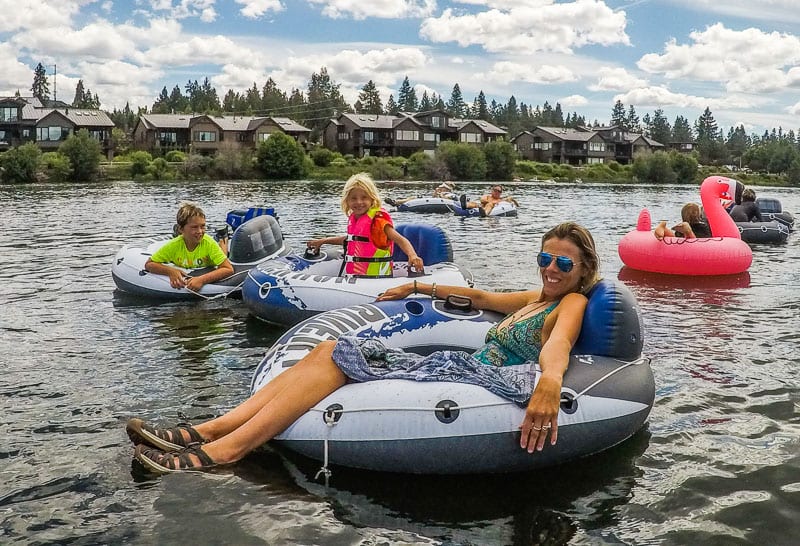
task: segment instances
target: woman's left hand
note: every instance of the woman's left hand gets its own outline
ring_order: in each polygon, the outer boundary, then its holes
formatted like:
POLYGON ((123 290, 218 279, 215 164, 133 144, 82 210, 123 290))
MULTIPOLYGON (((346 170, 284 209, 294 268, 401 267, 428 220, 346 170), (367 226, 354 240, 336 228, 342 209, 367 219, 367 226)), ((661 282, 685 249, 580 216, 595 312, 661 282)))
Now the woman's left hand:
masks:
POLYGON ((409 283, 390 288, 377 296, 376 301, 380 301, 404 299, 413 293, 414 285, 409 283))
POLYGON ((546 438, 550 433, 550 444, 555 445, 557 440, 558 424, 558 416, 560 405, 562 378, 555 374, 542 374, 533 393, 526 410, 525 417, 521 426, 521 433, 520 447, 531 453, 543 450, 546 438))
POLYGON ((419 273, 424 273, 424 265, 423 260, 418 256, 409 259, 409 266, 419 273))

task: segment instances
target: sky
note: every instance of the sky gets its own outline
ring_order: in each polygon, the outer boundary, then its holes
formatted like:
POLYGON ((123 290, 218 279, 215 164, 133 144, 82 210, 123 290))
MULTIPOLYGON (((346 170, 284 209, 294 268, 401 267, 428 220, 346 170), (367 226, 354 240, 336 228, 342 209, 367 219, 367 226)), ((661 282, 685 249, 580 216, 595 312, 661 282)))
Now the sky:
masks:
POLYGON ((777 128, 800 129, 800 14, 796 0, 115 0, 0 0, 0 96, 29 95, 35 66, 40 62, 47 67, 51 96, 71 103, 78 80, 99 97, 105 110, 152 105, 163 87, 184 89, 187 82, 208 77, 222 98, 229 88, 241 92, 272 78, 282 90, 306 89, 311 75, 324 67, 351 105, 367 80, 375 82, 385 103, 407 76, 420 98, 423 91, 436 92, 447 100, 456 82, 468 104, 483 90, 489 102, 507 103, 510 96, 533 107, 559 103, 565 113, 577 112, 590 122, 608 123, 616 100, 634 108, 640 117, 661 108, 671 124, 679 114, 693 123, 708 107, 722 130, 742 124, 750 135, 777 128))

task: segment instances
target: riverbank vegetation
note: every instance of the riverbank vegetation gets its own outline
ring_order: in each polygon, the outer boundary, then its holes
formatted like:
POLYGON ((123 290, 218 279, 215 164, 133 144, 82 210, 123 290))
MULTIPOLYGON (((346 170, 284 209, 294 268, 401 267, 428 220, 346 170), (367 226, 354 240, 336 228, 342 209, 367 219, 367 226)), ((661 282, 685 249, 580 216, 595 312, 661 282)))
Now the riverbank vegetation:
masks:
POLYGON ((780 147, 770 150, 753 149, 752 162, 771 170, 781 170, 784 175, 699 165, 696 155, 670 151, 642 155, 629 165, 621 165, 615 162, 577 167, 564 164, 540 163, 521 160, 511 144, 504 141, 490 142, 480 147, 464 143, 442 142, 435 156, 420 152, 408 157, 355 157, 341 154, 320 146, 313 147, 307 152, 290 136, 278 132, 252 150, 223 146, 213 155, 188 154, 172 150, 160 158, 143 151, 129 151, 116 157, 112 162, 103 161, 99 143, 83 130, 66 139, 57 151, 44 153, 32 142, 0 154, 0 183, 81 182, 100 180, 137 180, 214 179, 343 180, 357 172, 366 171, 379 180, 403 180, 508 181, 551 180, 561 182, 588 182, 666 184, 678 183, 697 184, 706 176, 718 174, 734 177, 749 185, 800 186, 800 160, 780 147))

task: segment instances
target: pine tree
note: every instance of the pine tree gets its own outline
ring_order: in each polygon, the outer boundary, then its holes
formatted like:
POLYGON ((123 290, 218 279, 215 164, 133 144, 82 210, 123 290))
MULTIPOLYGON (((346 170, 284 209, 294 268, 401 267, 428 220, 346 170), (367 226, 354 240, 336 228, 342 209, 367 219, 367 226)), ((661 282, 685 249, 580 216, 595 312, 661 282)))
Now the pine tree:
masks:
POLYGON ((610 123, 611 126, 616 126, 625 131, 629 130, 628 129, 627 124, 627 118, 625 108, 623 104, 620 100, 617 100, 613 108, 610 123))
POLYGON ((695 128, 698 143, 718 140, 721 137, 719 128, 709 108, 707 106, 702 115, 697 120, 695 123, 695 128))
POLYGON ((407 76, 404 79, 398 92, 397 106, 399 111, 410 112, 416 112, 418 109, 418 102, 414 88, 411 85, 407 76))
POLYGON ((84 100, 85 102, 84 96, 85 92, 84 87, 83 80, 79 78, 76 88, 74 98, 72 102, 72 106, 78 108, 83 108, 84 100))
POLYGON ((39 62, 35 69, 33 83, 31 89, 33 97, 38 98, 44 105, 49 99, 49 85, 45 67, 39 62))
POLYGON ((434 106, 430 98, 427 93, 427 91, 423 91, 423 94, 419 106, 419 111, 423 112, 432 110, 434 106))
POLYGON ((162 114, 170 112, 170 104, 169 97, 166 86, 164 86, 161 92, 153 104, 151 108, 151 113, 156 114, 162 114))
POLYGON ((383 111, 383 107, 380 95, 375 84, 371 79, 362 88, 359 94, 359 107, 356 111, 361 113, 370 114, 381 114, 383 111))
POLYGON ((391 93, 387 101, 385 110, 386 114, 391 115, 396 115, 399 111, 398 105, 395 101, 394 97, 391 93))
POLYGON ((486 99, 484 92, 480 89, 479 93, 474 102, 473 110, 472 115, 474 118, 489 121, 489 114, 488 107, 486 99))
POLYGON ((626 118, 626 124, 627 130, 636 133, 641 133, 642 129, 640 119, 635 110, 634 106, 630 104, 626 118))
POLYGON ((682 116, 678 115, 675 120, 672 131, 672 142, 681 143, 690 142, 694 142, 694 135, 688 120, 682 116))
POLYGON ((670 143, 672 140, 672 131, 669 123, 664 114, 663 110, 659 108, 655 110, 652 120, 647 126, 649 136, 654 140, 665 145, 670 143))
POLYGON ((466 106, 458 83, 456 83, 453 88, 449 99, 446 106, 447 111, 456 118, 460 118, 464 117, 466 106))
POLYGON ((272 115, 274 111, 280 111, 285 109, 289 102, 286 93, 280 90, 275 82, 272 78, 269 78, 262 89, 262 98, 261 103, 264 110, 271 115, 272 115))

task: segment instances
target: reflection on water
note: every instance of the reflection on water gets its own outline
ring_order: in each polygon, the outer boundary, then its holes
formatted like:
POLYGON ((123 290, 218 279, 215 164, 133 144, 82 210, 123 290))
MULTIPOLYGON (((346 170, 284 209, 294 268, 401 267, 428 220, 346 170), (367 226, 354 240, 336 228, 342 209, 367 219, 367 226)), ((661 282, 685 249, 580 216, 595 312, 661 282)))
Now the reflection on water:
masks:
MULTIPOLYGON (((0 248, 15 266, 0 269, 0 351, 4 372, 0 377, 0 543, 55 544, 626 544, 793 544, 800 541, 797 521, 800 477, 797 368, 800 339, 800 241, 794 232, 786 245, 757 245, 749 274, 720 278, 666 278, 627 270, 617 256, 617 242, 634 227, 638 211, 646 205, 656 218, 676 218, 683 203, 697 200, 696 187, 578 186, 527 183, 509 184, 504 192, 520 200, 519 217, 483 219, 395 213, 395 222, 427 222, 442 226, 451 238, 456 263, 473 271, 479 287, 505 290, 539 285, 534 259, 542 233, 567 218, 585 224, 596 237, 603 276, 625 282, 636 295, 643 316, 645 353, 652 358, 658 393, 648 429, 609 452, 576 463, 516 476, 406 477, 335 468, 329 488, 313 478, 320 464, 267 447, 239 464, 204 475, 175 475, 154 479, 133 466, 123 422, 133 414, 162 423, 210 418, 229 409, 246 397, 253 368, 282 331, 251 318, 239 300, 155 303, 115 293, 109 267, 118 248, 132 240, 169 232, 179 202, 190 198, 202 204, 212 226, 221 222, 229 209, 258 204, 275 205, 286 240, 297 249, 309 238, 344 233, 346 220, 339 207, 340 183, 223 182, 121 183, 72 187, 50 186, 0 187, 5 232, 0 248)), ((785 210, 798 211, 800 200, 793 189, 762 189, 759 194, 781 198, 785 210)), ((430 184, 382 183, 390 196, 430 192, 430 184)), ((485 192, 487 184, 462 184, 459 190, 475 196, 485 192)))

